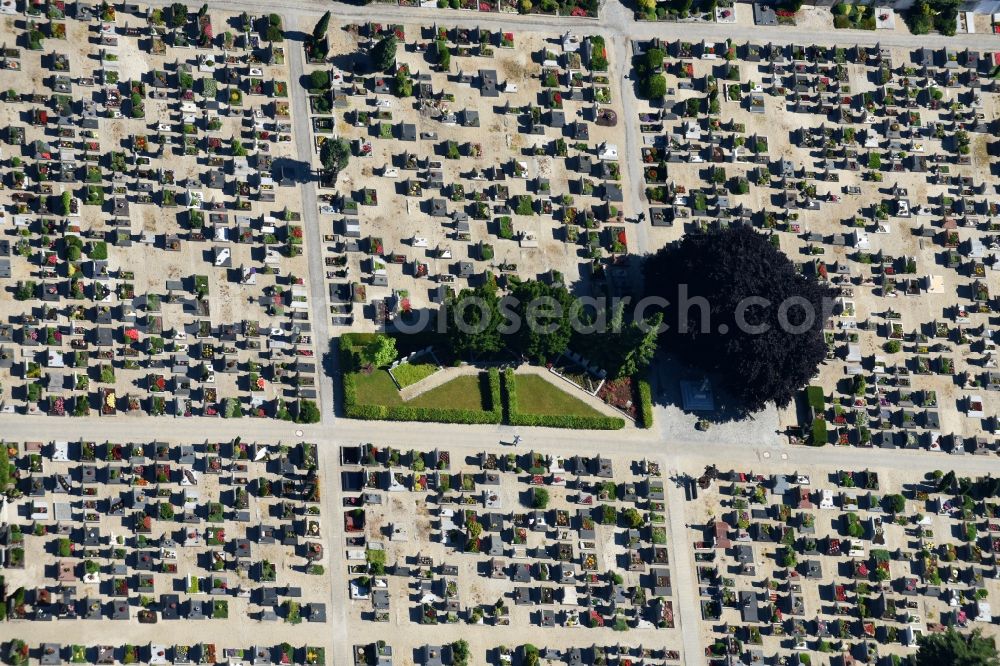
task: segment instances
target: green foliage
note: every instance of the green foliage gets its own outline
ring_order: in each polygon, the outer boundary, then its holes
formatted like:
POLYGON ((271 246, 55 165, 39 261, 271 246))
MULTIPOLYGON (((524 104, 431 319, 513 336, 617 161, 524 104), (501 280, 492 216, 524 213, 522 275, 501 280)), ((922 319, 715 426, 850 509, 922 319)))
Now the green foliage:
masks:
MULTIPOLYGON (((400 70, 396 72, 394 79, 394 93, 397 97, 404 98, 412 96, 413 92, 413 85, 412 80, 405 70, 400 69, 400 70)), ((456 156, 452 159, 457 159, 457 154, 456 156)))
POLYGON ((7 445, 0 441, 0 493, 3 493, 9 486, 12 476, 13 469, 9 459, 8 450, 7 445))
POLYGON ((652 398, 650 382, 646 379, 640 379, 638 383, 639 405, 639 425, 644 428, 651 428, 653 424, 652 398))
POLYGON ((883 499, 883 507, 891 513, 898 514, 902 513, 905 508, 905 499, 902 495, 897 493, 884 496, 883 499))
POLYGON ((825 398, 823 390, 820 386, 813 385, 806 388, 806 396, 809 406, 818 413, 822 413, 825 409, 825 398))
POLYGON ((563 285, 551 285, 540 281, 532 280, 515 285, 510 294, 515 300, 512 310, 520 319, 522 323, 508 339, 508 344, 516 353, 540 363, 554 358, 567 349, 572 333, 570 322, 578 304, 563 285))
POLYGON ((661 74, 654 74, 644 80, 644 88, 642 92, 646 98, 653 100, 660 99, 664 97, 666 93, 666 78, 661 74))
POLYGON ((452 662, 453 666, 467 666, 468 664, 470 650, 467 641, 463 639, 451 643, 452 655, 452 662))
POLYGON ((437 64, 442 71, 448 71, 450 68, 450 60, 451 56, 450 51, 446 43, 442 40, 438 40, 435 45, 435 49, 437 57, 437 64))
POLYGON ((327 139, 322 143, 320 151, 320 161, 324 169, 331 173, 335 177, 349 162, 351 154, 349 143, 343 139, 338 138, 334 139, 327 139))
POLYGON ((381 576, 385 575, 386 554, 384 550, 378 549, 366 549, 366 560, 369 566, 371 573, 376 576, 381 576))
POLYGON ((362 354, 365 361, 377 368, 388 366, 396 359, 397 355, 396 342, 395 338, 385 335, 378 335, 365 347, 362 354))
POLYGON ((186 5, 182 3, 175 3, 170 6, 170 21, 172 26, 176 28, 182 27, 186 24, 188 15, 188 9, 186 5))
POLYGON ((328 28, 331 15, 330 11, 326 11, 316 24, 311 35, 313 43, 318 43, 325 39, 328 28))
POLYGON ((946 632, 922 634, 918 640, 919 648, 915 656, 915 666, 940 666, 946 664, 953 666, 998 666, 999 662, 993 637, 986 637, 977 629, 968 634, 959 633, 954 627, 949 627, 946 632))
POLYGON ((389 72, 395 67, 396 59, 397 40, 394 34, 386 37, 375 44, 370 54, 375 68, 380 71, 389 72))
POLYGON ((644 521, 643 514, 633 507, 630 507, 622 512, 622 516, 630 527, 634 529, 638 529, 643 525, 644 521))
POLYGON ((905 14, 904 18, 912 34, 926 34, 933 29, 948 37, 954 35, 957 27, 957 18, 958 4, 957 0, 917 0, 905 14))
POLYGON ((535 487, 532 492, 532 508, 543 510, 547 508, 550 498, 548 490, 542 487, 535 487))
POLYGON ((299 423, 310 424, 319 422, 321 418, 321 413, 314 400, 303 399, 299 401, 298 418, 295 420, 299 423))
POLYGON ((639 92, 642 97, 649 99, 658 99, 664 97, 666 90, 666 81, 661 72, 664 59, 666 55, 662 49, 656 48, 650 48, 644 54, 636 59, 634 65, 637 76, 639 92))
POLYGON ((811 438, 810 443, 814 446, 821 446, 828 443, 828 433, 826 421, 822 418, 817 417, 813 421, 811 431, 811 438))
POLYGON ((20 301, 28 300, 35 297, 36 289, 36 283, 33 281, 28 280, 24 281, 18 281, 15 293, 15 298, 20 301))
POLYGON ((325 69, 319 69, 312 72, 309 76, 309 83, 310 89, 317 90, 328 90, 330 83, 330 79, 329 72, 325 69))
POLYGON ((282 23, 280 15, 273 13, 268 15, 263 34, 264 39, 270 42, 280 42, 284 41, 284 32, 282 27, 282 23))
POLYGON ((459 356, 486 354, 500 351, 504 345, 499 330, 503 320, 499 306, 499 299, 495 285, 490 280, 474 289, 464 289, 458 294, 447 301, 447 314, 449 318, 446 335, 451 351, 459 356), (465 327, 458 323, 465 322, 465 327))
POLYGON ((475 410, 423 407, 417 407, 405 405, 378 405, 358 404, 357 399, 357 387, 354 373, 357 369, 355 342, 366 338, 360 338, 352 334, 344 334, 340 340, 341 365, 343 370, 343 400, 345 416, 354 419, 476 424, 496 424, 502 421, 502 407, 499 371, 493 367, 486 373, 490 397, 488 410, 475 410))

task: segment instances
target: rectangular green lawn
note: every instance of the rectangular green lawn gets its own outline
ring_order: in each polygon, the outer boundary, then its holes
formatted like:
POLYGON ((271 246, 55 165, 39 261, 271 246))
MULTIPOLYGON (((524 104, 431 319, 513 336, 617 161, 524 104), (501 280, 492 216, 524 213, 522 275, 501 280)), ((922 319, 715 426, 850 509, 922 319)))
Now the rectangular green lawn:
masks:
POLYGON ((484 399, 483 388, 485 381, 480 375, 462 375, 440 386, 420 394, 405 404, 416 407, 427 407, 469 410, 486 410, 488 406, 488 398, 484 399))
POLYGON ((392 374, 402 389, 420 381, 433 374, 439 369, 437 365, 430 363, 402 363, 392 370, 392 374))
POLYGON ((355 380, 357 404, 397 406, 403 404, 398 389, 387 371, 383 369, 378 369, 368 374, 362 371, 353 373, 355 380))
POLYGON ((485 381, 478 375, 466 375, 460 376, 442 385, 423 393, 404 403, 396 386, 386 370, 380 369, 368 374, 361 372, 354 373, 357 396, 357 404, 394 406, 408 405, 418 407, 427 407, 451 409, 483 410, 487 408, 488 398, 484 399, 483 385, 485 381))
POLYGON ((605 416, 577 398, 542 378, 536 375, 519 375, 515 375, 517 395, 518 411, 527 414, 552 415, 594 416, 605 416))

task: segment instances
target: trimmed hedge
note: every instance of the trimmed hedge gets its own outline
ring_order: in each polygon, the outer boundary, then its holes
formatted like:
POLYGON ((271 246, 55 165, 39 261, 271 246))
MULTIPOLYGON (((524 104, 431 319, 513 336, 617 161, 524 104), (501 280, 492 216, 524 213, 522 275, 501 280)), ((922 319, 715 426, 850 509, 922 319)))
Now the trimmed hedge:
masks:
POLYGON ((825 396, 822 387, 814 385, 811 385, 806 388, 807 403, 818 413, 822 413, 825 409, 825 396))
POLYGON ((506 396, 506 420, 508 424, 516 426, 532 426, 573 429, 616 430, 624 427, 624 419, 617 417, 598 416, 554 415, 527 414, 518 412, 518 403, 514 371, 510 368, 506 368, 503 377, 506 396))
POLYGON ((638 384, 639 408, 639 425, 643 428, 651 428, 653 424, 652 398, 650 382, 646 379, 639 379, 638 384))
POLYGON ((812 424, 811 433, 811 445, 816 446, 825 446, 828 442, 828 431, 826 421, 822 418, 815 418, 812 424))
POLYGON ((515 374, 512 368, 504 368, 503 379, 503 386, 505 397, 505 420, 510 424, 512 415, 518 411, 518 402, 517 398, 515 374))

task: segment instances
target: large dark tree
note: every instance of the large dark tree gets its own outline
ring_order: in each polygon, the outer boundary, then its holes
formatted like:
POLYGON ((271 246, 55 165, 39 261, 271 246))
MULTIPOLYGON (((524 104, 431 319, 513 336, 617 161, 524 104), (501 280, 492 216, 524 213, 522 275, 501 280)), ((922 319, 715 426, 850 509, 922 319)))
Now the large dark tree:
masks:
POLYGON ((833 290, 799 273, 789 258, 772 245, 769 238, 749 228, 742 227, 701 235, 686 235, 679 243, 666 247, 645 262, 646 294, 664 297, 669 303, 664 320, 668 328, 660 342, 685 360, 717 374, 727 389, 739 398, 745 411, 760 411, 769 401, 784 407, 813 375, 828 351, 821 330, 829 311, 833 290))
POLYGON ((919 648, 916 654, 916 666, 996 666, 1000 663, 993 638, 983 637, 978 629, 968 634, 961 633, 950 627, 946 632, 922 635, 919 639, 919 648))

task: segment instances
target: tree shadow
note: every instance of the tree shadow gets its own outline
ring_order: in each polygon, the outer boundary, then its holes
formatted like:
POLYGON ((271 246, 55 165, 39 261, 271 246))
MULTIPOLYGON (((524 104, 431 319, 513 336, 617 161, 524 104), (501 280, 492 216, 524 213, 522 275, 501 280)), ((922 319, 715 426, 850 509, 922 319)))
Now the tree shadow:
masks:
POLYGON ((715 424, 734 422, 753 418, 754 412, 749 411, 744 403, 723 385, 722 378, 719 373, 708 372, 687 362, 679 354, 661 353, 654 362, 653 371, 656 380, 652 398, 653 404, 676 408, 683 412, 715 424), (699 394, 710 394, 713 409, 685 409, 684 389, 685 384, 688 388, 689 397, 697 398, 699 394))

